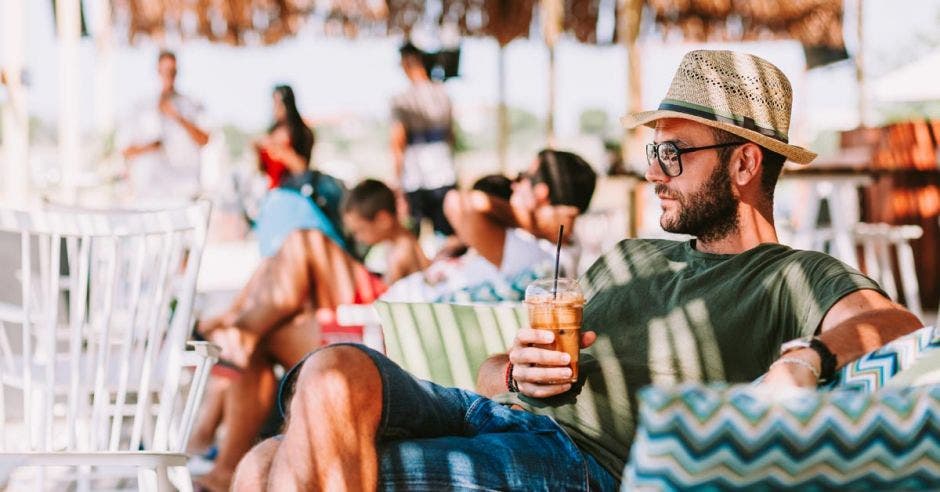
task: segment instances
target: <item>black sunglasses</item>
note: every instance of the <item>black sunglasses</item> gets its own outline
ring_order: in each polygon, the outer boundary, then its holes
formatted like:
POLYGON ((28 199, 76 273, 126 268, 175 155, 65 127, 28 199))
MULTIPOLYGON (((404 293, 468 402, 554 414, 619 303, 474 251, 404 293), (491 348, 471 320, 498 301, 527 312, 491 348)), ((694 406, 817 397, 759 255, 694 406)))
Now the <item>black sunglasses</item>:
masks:
POLYGON ((664 174, 670 177, 676 177, 682 174, 683 168, 681 160, 681 155, 702 150, 721 148, 740 145, 747 143, 746 141, 732 142, 699 147, 682 148, 678 148, 674 142, 667 141, 658 144, 652 143, 646 145, 646 152, 648 163, 651 167, 657 161, 664 174))

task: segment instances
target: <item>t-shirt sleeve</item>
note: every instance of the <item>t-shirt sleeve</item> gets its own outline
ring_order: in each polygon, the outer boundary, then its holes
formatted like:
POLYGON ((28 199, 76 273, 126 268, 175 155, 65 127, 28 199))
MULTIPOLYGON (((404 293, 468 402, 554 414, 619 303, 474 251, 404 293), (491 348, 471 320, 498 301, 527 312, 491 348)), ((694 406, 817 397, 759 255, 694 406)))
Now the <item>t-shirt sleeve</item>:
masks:
POLYGON ((854 292, 866 289, 874 290, 888 297, 877 283, 853 268, 830 256, 820 253, 810 253, 798 265, 806 272, 809 288, 807 292, 800 293, 794 303, 798 317, 798 323, 791 338, 796 338, 814 335, 828 311, 841 299, 854 292))

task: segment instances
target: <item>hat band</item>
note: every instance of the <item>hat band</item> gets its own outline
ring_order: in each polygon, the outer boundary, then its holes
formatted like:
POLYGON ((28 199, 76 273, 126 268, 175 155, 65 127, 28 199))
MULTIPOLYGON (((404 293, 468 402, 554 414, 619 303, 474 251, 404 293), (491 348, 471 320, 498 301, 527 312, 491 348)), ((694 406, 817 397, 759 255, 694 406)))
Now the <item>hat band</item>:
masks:
POLYGON ((775 139, 784 143, 788 143, 788 136, 773 129, 761 127, 751 118, 743 116, 733 115, 729 116, 716 114, 711 108, 692 104, 684 101, 672 99, 664 99, 659 106, 658 110, 669 110, 684 113, 714 121, 731 124, 747 130, 753 131, 768 137, 775 139))

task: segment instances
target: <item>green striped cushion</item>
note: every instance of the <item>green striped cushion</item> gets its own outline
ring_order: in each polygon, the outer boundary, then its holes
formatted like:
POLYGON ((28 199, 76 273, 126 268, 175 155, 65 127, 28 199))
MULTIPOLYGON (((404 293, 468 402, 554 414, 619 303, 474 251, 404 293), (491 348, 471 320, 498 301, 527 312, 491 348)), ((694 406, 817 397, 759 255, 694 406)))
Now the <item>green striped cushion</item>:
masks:
POLYGON ((387 356, 415 376, 443 385, 473 390, 478 369, 485 359, 492 355, 506 352, 511 345, 517 329, 525 323, 526 317, 525 309, 521 304, 509 305, 465 305, 457 304, 376 302, 375 307, 381 320, 387 356))

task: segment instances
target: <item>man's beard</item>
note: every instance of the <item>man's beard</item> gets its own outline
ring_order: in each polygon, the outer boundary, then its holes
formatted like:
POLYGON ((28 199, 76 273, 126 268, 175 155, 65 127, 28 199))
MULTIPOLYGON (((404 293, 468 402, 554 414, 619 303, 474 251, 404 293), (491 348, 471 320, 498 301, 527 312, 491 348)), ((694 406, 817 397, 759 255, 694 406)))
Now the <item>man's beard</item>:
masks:
POLYGON ((664 184, 658 184, 655 188, 656 193, 675 199, 678 205, 677 217, 670 219, 663 215, 660 220, 661 227, 668 232, 692 235, 702 242, 711 242, 725 237, 738 229, 738 220, 737 209, 739 201, 733 194, 730 176, 725 164, 721 163, 711 174, 708 179, 698 190, 687 195, 671 190, 664 184))

